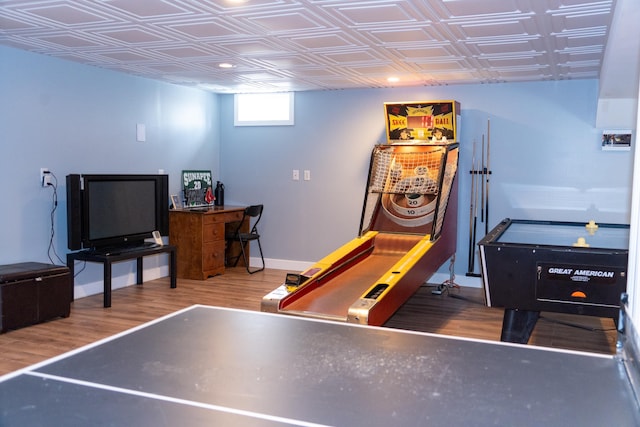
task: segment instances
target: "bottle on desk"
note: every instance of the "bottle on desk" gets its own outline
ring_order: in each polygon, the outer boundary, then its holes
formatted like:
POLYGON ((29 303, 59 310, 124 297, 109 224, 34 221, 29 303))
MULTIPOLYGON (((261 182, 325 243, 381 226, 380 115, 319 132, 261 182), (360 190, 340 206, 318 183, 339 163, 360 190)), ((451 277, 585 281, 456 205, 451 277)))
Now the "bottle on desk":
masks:
POLYGON ((215 189, 214 192, 215 199, 214 200, 214 205, 219 206, 223 206, 224 204, 224 185, 222 182, 218 181, 215 189))

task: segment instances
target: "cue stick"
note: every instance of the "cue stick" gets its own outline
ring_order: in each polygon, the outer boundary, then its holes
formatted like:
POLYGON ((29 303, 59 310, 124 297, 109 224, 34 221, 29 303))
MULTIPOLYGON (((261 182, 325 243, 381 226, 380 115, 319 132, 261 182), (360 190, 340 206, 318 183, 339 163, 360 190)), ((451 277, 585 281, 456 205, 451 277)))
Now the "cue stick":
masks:
MULTIPOLYGON (((481 185, 480 176, 475 180, 474 191, 475 196, 474 199, 474 216, 473 235, 472 256, 471 260, 472 260, 470 272, 475 275, 475 269, 474 265, 475 261, 475 248, 477 233, 477 222, 478 200, 478 194, 479 192, 477 187, 481 185)), ((484 134, 483 139, 484 141, 484 134)))
POLYGON ((486 169, 487 167, 485 178, 486 176, 485 187, 486 185, 485 194, 485 227, 485 235, 487 235, 489 230, 488 226, 489 222, 489 184, 490 164, 490 120, 488 117, 487 124, 487 144, 486 165, 486 169))
POLYGON ((476 169, 475 171, 476 153, 476 141, 474 138, 473 145, 472 156, 471 179, 470 203, 469 226, 469 243, 468 266, 468 273, 473 273, 474 244, 473 230, 474 204, 475 182, 476 169))
POLYGON ((482 140, 482 148, 481 163, 481 167, 480 171, 481 175, 480 189, 481 195, 480 201, 481 209, 480 214, 481 212, 481 222, 485 222, 484 215, 484 211, 485 191, 484 193, 485 187, 483 183, 486 171, 485 162, 485 137, 483 133, 482 140))

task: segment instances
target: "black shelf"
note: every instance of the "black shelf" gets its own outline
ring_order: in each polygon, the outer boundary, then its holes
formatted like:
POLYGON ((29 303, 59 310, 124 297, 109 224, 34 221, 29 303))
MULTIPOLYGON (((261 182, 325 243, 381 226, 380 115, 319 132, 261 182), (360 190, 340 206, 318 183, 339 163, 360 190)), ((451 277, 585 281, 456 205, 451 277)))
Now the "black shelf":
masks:
POLYGON ((75 261, 81 261, 102 263, 104 268, 104 308, 111 307, 111 279, 112 263, 135 259, 137 260, 137 285, 143 284, 143 257, 165 253, 169 254, 170 288, 177 288, 176 271, 176 247, 172 245, 157 245, 153 244, 141 246, 129 246, 113 248, 113 252, 106 250, 86 250, 67 254, 67 265, 70 271, 71 277, 75 279, 74 274, 75 261))

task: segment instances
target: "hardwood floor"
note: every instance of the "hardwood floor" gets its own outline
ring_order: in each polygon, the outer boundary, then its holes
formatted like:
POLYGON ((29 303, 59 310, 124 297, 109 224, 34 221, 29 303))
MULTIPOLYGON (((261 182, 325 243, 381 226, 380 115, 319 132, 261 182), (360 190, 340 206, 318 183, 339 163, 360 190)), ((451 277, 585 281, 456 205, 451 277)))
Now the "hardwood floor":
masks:
MULTIPOLYGON (((147 282, 140 286, 131 286, 113 291, 111 308, 103 308, 102 294, 75 300, 72 304, 70 317, 56 320, 0 334, 0 375, 28 366, 102 339, 194 304, 200 304, 254 310, 260 310, 261 297, 282 284, 286 271, 270 269, 251 275, 242 267, 228 269, 224 275, 201 281, 179 279, 177 289, 170 289, 168 277, 147 282)), ((432 295, 430 286, 424 285, 394 315, 384 326, 390 327, 464 337, 499 341, 503 310, 485 307, 482 298, 482 290, 473 288, 452 288, 444 295, 432 295)), ((615 350, 616 333, 612 319, 544 313, 530 340, 531 345, 613 354, 615 350)))

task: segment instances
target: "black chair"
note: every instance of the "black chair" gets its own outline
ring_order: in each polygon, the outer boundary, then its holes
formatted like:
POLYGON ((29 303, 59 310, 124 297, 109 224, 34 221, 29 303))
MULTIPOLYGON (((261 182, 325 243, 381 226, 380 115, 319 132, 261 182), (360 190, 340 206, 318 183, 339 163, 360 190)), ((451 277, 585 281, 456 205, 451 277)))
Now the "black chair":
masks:
POLYGON ((261 218, 263 210, 263 204, 258 205, 254 205, 246 207, 242 220, 233 233, 227 236, 227 241, 231 242, 235 241, 240 243, 241 252, 233 260, 233 266, 236 267, 241 255, 243 259, 248 273, 251 274, 264 270, 265 266, 263 254, 260 241, 260 234, 258 233, 257 226, 261 218), (251 271, 249 265, 249 260, 247 257, 246 245, 252 241, 256 241, 259 249, 262 262, 262 267, 251 271), (242 226, 246 221, 249 221, 250 231, 247 233, 242 231, 242 226), (253 225, 250 224, 253 220, 253 225))

